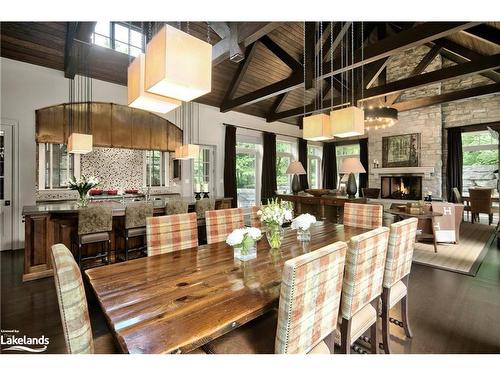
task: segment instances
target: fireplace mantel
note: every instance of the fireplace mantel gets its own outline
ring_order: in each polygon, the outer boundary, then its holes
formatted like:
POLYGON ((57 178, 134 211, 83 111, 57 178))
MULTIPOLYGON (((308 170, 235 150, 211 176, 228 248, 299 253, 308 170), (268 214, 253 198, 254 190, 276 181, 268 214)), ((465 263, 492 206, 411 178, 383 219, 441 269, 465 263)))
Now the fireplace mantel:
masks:
POLYGON ((425 178, 430 178, 435 171, 434 167, 395 167, 391 168, 371 168, 369 173, 377 178, 381 175, 424 175, 425 178))

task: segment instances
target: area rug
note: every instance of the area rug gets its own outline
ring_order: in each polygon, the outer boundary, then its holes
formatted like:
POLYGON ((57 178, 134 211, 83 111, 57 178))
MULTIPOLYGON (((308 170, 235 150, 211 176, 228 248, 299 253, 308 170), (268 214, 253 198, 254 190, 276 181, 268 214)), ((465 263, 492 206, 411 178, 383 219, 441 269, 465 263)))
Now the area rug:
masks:
POLYGON ((435 253, 432 243, 416 243, 413 258, 414 263, 454 272, 468 275, 475 276, 485 256, 487 251, 495 237, 496 227, 483 224, 462 223, 460 229, 460 240, 458 244, 452 244, 438 243, 438 252, 435 253))

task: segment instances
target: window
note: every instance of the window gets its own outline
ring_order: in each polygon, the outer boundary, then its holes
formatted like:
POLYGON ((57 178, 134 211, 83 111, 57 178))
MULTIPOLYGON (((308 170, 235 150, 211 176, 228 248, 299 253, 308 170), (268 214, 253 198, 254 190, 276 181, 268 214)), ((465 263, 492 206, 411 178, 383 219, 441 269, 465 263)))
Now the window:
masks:
POLYGON ((215 184, 215 146, 199 145, 200 148, 198 158, 194 159, 193 168, 193 186, 194 192, 210 192, 212 197, 215 197, 216 193, 215 184))
POLYGON ((278 192, 286 193, 290 193, 291 180, 292 176, 285 173, 289 165, 294 159, 292 151, 293 151, 293 145, 291 142, 281 141, 276 141, 276 166, 277 188, 278 192))
MULTIPOLYGON (((355 144, 341 145, 336 146, 337 172, 339 169, 343 159, 350 158, 354 157, 359 159, 359 155, 360 151, 359 143, 353 143, 355 144)), ((357 186, 359 186, 359 173, 355 174, 357 186)), ((349 176, 341 176, 338 173, 338 182, 340 177, 347 178, 349 176)), ((343 182, 345 181, 340 181, 343 182)))
POLYGON ((97 22, 92 37, 92 43, 124 53, 135 57, 144 51, 144 37, 141 29, 132 25, 122 22, 97 22))
POLYGON ((321 188, 322 184, 321 177, 322 150, 322 146, 308 145, 308 168, 307 168, 309 187, 313 189, 321 188))
POLYGON ((497 184, 498 174, 494 173, 498 168, 498 139, 487 130, 483 131, 466 132, 462 133, 463 169, 463 193, 467 193, 470 187, 475 186, 496 188, 497 184))
POLYGON ((41 143, 38 148, 39 166, 39 189, 55 189, 66 188, 68 179, 74 176, 79 179, 80 175, 80 155, 76 154, 69 154, 65 144, 48 144, 41 143))
POLYGON ((236 150, 236 168, 237 190, 238 207, 246 208, 254 206, 260 202, 260 168, 262 148, 260 144, 249 139, 244 138, 240 141, 237 141, 236 150))
POLYGON ((168 172, 169 158, 167 153, 161 151, 155 150, 146 150, 145 153, 144 174, 144 178, 145 186, 168 186, 168 178, 165 176, 169 176, 168 172))

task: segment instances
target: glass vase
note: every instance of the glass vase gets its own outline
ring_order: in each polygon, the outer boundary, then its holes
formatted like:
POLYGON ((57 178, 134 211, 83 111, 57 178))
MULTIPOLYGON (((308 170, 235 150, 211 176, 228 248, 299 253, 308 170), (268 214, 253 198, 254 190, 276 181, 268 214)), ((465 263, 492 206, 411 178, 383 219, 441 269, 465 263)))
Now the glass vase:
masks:
POLYGON ((281 247, 281 244, 284 237, 284 230, 281 226, 277 225, 271 225, 273 226, 268 226, 266 232, 266 237, 270 246, 271 246, 271 249, 277 249, 281 247))
POLYGON ((311 239, 311 234, 309 229, 303 229, 299 228, 298 230, 297 228, 297 240, 301 242, 309 242, 311 239))
POLYGON ((80 207, 85 207, 87 206, 89 202, 89 198, 88 197, 87 192, 80 192, 79 195, 79 197, 77 201, 77 206, 80 207))
POLYGON ((251 246, 247 247, 239 246, 241 247, 233 247, 234 254, 234 258, 244 261, 248 260, 255 259, 257 255, 256 245, 255 242, 251 246))

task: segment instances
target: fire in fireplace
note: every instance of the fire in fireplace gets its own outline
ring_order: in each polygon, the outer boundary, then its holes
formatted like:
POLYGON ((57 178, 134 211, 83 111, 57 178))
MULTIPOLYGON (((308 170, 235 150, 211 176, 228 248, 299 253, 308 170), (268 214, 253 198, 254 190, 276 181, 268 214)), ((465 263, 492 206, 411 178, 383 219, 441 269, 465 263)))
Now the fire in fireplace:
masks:
POLYGON ((389 199, 412 200, 422 200, 422 176, 381 176, 381 198, 389 199))

